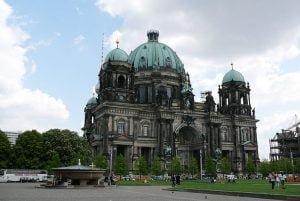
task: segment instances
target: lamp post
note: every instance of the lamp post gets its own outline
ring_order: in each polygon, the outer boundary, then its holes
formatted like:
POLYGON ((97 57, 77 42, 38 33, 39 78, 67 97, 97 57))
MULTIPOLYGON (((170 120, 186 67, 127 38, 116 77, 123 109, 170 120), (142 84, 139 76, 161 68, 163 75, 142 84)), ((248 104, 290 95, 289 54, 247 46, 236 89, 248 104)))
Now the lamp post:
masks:
POLYGON ((294 152, 290 151, 290 155, 292 168, 293 176, 294 174, 294 164, 293 157, 293 153, 294 152))
POLYGON ((110 149, 110 172, 109 176, 111 177, 112 175, 112 162, 113 152, 113 148, 111 144, 110 149))
POLYGON ((200 180, 202 180, 202 175, 203 173, 202 174, 203 169, 202 164, 202 151, 200 147, 200 180))

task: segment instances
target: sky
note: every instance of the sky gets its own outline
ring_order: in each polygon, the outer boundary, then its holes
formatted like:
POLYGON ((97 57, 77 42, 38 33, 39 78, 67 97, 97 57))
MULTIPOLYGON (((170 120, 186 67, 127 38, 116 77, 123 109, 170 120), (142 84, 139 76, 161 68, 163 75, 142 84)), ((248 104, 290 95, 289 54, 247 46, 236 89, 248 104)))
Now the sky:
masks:
POLYGON ((191 0, 187 1, 179 0, 64 0, 0 0, 0 129, 6 131, 22 131, 33 129, 43 132, 51 128, 66 128, 82 133, 81 129, 84 119, 84 108, 87 101, 93 94, 101 64, 101 57, 106 55, 110 50, 116 47, 115 41, 120 40, 119 47, 125 50, 128 54, 139 45, 147 41, 146 32, 152 28, 160 31, 159 41, 168 45, 176 52, 184 64, 185 69, 190 75, 191 83, 197 100, 201 102, 200 95, 202 91, 211 90, 216 101, 218 102, 218 88, 225 73, 231 69, 230 63, 234 63, 234 68, 243 74, 251 89, 251 104, 256 111, 259 153, 261 159, 269 158, 269 141, 275 134, 295 123, 300 113, 300 1, 286 0, 253 0, 249 1, 231 0, 191 0))

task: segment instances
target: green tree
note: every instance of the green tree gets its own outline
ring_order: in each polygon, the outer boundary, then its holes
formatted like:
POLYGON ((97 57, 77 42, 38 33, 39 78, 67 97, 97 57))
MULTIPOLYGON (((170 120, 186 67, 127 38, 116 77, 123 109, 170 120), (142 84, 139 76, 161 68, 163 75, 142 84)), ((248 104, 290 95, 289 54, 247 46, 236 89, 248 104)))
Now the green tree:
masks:
POLYGON ((286 173, 291 173, 293 172, 292 168, 292 164, 290 158, 281 158, 279 161, 279 165, 280 171, 284 171, 286 173))
POLYGON ((208 157, 205 161, 205 166, 206 174, 212 176, 216 175, 216 162, 210 157, 208 157))
POLYGON ((99 153, 96 157, 95 162, 96 167, 99 168, 103 169, 107 169, 108 166, 107 161, 106 161, 104 156, 103 153, 99 153))
POLYGON ((17 158, 15 162, 15 164, 16 168, 31 169, 36 169, 43 168, 44 164, 42 160, 43 148, 43 141, 42 136, 38 131, 34 130, 30 131, 26 131, 18 136, 17 141, 16 139, 16 144, 14 147, 14 151, 17 158))
POLYGON ((158 176, 163 174, 163 164, 159 157, 156 156, 152 162, 151 171, 152 174, 158 176))
POLYGON ((221 173, 226 174, 230 174, 231 170, 231 166, 227 158, 222 158, 221 161, 220 165, 220 169, 221 173))
POLYGON ((280 164, 278 160, 274 161, 271 161, 270 164, 270 172, 273 172, 278 173, 280 170, 280 164))
POLYGON ((180 161, 178 158, 174 157, 171 162, 170 168, 169 170, 169 174, 174 175, 180 175, 182 173, 182 169, 180 161))
POLYGON ((146 161, 143 156, 141 156, 137 159, 136 168, 135 166, 135 171, 140 175, 147 175, 148 173, 148 169, 146 161))
POLYGON ((293 164, 294 162, 294 172, 295 174, 299 174, 300 172, 300 158, 296 159, 295 158, 293 164))
POLYGON ((259 168, 259 172, 265 177, 267 177, 271 171, 270 168, 270 162, 265 159, 265 161, 264 159, 261 163, 260 161, 259 168))
POLYGON ((191 158, 193 159, 189 161, 189 164, 188 169, 190 175, 191 173, 192 177, 199 172, 197 161, 195 158, 191 158))
POLYGON ((0 130, 0 169, 3 168, 8 168, 10 163, 11 153, 11 148, 10 143, 6 134, 0 130))
POLYGON ((245 169, 246 173, 248 173, 250 175, 254 174, 256 172, 256 168, 254 163, 252 159, 249 159, 246 164, 245 169))
POLYGON ((90 148, 85 138, 79 136, 76 132, 68 130, 51 129, 43 133, 44 152, 43 156, 45 162, 51 159, 54 152, 58 153, 61 163, 64 166, 73 165, 78 163, 78 159, 80 159, 82 164, 86 165, 90 164, 92 160, 92 156, 90 148))
POLYGON ((125 158, 122 154, 120 155, 118 155, 115 162, 114 172, 115 174, 120 176, 121 177, 122 175, 126 175, 128 174, 128 170, 125 158))
POLYGON ((45 168, 49 171, 47 172, 52 173, 52 168, 56 168, 61 166, 61 163, 58 153, 54 151, 51 157, 51 160, 50 160, 46 162, 46 166, 45 168))

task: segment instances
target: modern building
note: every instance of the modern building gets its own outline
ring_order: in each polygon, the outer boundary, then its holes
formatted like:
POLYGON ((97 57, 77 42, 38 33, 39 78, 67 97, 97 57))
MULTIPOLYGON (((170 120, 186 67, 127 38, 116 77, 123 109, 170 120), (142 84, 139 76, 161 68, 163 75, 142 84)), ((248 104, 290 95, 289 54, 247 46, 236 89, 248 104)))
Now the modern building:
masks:
POLYGON ((244 76, 233 68, 226 73, 219 88, 219 98, 220 102, 216 104, 211 92, 205 92, 206 100, 202 102, 196 102, 189 75, 184 69, 184 65, 174 50, 167 45, 158 41, 159 31, 152 30, 147 33, 148 41, 136 47, 129 55, 118 47, 110 51, 106 56, 99 73, 99 82, 96 86, 97 95, 91 98, 86 104, 85 111, 84 135, 88 140, 95 153, 102 152, 108 156, 112 153, 113 162, 118 154, 124 155, 128 163, 128 168, 132 169, 138 157, 143 155, 149 166, 156 155, 166 162, 166 168, 171 157, 177 156, 185 169, 194 156, 200 164, 200 157, 204 161, 208 156, 216 158, 218 154, 229 159, 234 173, 242 173, 245 167, 246 162, 251 159, 257 164, 259 160, 257 142, 257 136, 255 112, 250 103, 250 84, 245 82, 244 76))
POLYGON ((288 129, 283 129, 280 133, 276 133, 274 137, 273 138, 269 140, 270 144, 270 159, 271 161, 283 159, 281 158, 288 158, 292 160, 293 162, 293 159, 300 158, 300 127, 297 125, 300 125, 299 121, 293 128, 293 126, 288 129))
POLYGON ((5 131, 3 132, 7 135, 9 142, 13 145, 15 145, 16 141, 18 137, 21 133, 19 132, 15 132, 5 131))

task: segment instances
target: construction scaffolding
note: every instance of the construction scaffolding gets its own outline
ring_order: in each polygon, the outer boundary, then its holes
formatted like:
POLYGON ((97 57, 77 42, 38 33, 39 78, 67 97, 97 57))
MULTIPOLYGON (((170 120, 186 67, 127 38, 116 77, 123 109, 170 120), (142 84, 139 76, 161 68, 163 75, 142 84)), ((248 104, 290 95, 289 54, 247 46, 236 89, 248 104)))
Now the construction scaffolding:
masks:
POLYGON ((281 131, 281 133, 276 133, 276 134, 273 138, 269 140, 270 146, 270 159, 271 161, 278 160, 282 158, 289 158, 292 160, 295 158, 300 158, 300 129, 299 124, 300 126, 300 121, 298 121, 288 128, 281 131))

